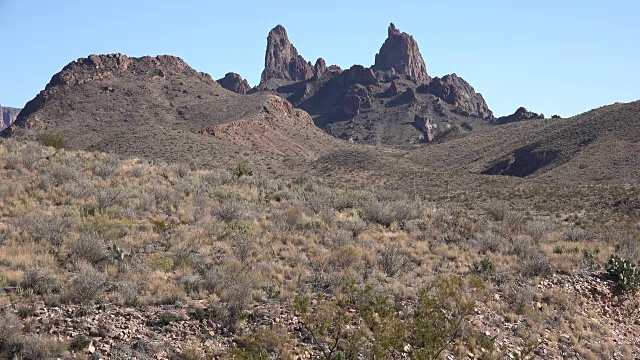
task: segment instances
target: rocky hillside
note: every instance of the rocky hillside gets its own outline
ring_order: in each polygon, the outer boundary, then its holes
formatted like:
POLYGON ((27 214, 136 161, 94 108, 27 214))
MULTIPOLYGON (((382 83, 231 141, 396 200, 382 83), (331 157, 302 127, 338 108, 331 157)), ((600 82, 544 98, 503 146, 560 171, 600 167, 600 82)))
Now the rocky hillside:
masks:
POLYGON ((432 78, 428 74, 416 40, 410 35, 399 30, 392 23, 388 29, 388 36, 375 58, 375 64, 370 67, 355 65, 345 71, 336 66, 327 66, 323 58, 318 59, 314 67, 303 58, 289 40, 285 29, 279 25, 268 34, 264 69, 261 84, 251 91, 275 90, 297 107, 306 111, 314 118, 315 124, 334 136, 347 140, 370 144, 401 145, 431 141, 437 138, 446 138, 487 126, 493 116, 481 94, 463 79, 455 74, 432 78))
POLYGON ((494 175, 506 175, 534 179, 548 183, 574 184, 579 183, 634 183, 640 176, 640 159, 635 155, 640 149, 638 142, 640 138, 640 101, 629 103, 620 103, 595 109, 568 119, 540 119, 541 115, 533 114, 526 111, 518 111, 512 118, 524 115, 538 120, 520 121, 483 130, 466 137, 416 150, 410 156, 417 164, 442 170, 463 168, 470 172, 494 175))
MULTIPOLYGON (((244 155, 250 155, 260 167, 278 166, 283 158, 313 159, 340 145, 339 141, 317 129, 308 114, 291 106, 287 101, 266 92, 245 96, 226 90, 207 74, 195 71, 180 58, 168 56, 133 58, 118 54, 94 55, 74 61, 54 76, 44 90, 28 103, 12 127, 4 131, 2 135, 22 139, 34 139, 44 136, 59 136, 69 149, 92 149, 170 161, 195 161, 211 165, 217 162, 233 162, 244 155)), ((249 85, 239 80, 233 90, 240 92, 249 85)), ((232 83, 239 78, 230 75, 226 77, 232 83)), ((220 80, 227 88, 230 83, 220 80)))
POLYGON ((0 106, 0 129, 6 128, 7 127, 11 125, 16 119, 21 110, 21 109, 17 108, 5 107, 0 106))

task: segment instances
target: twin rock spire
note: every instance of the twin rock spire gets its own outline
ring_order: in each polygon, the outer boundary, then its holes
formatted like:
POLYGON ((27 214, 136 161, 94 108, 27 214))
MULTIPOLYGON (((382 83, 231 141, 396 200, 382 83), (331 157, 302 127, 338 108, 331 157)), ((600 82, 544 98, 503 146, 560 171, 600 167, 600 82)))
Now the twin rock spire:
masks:
MULTIPOLYGON (((304 81, 319 75, 327 69, 324 59, 319 58, 314 66, 299 55, 294 45, 290 41, 283 25, 278 25, 270 31, 267 40, 267 47, 265 59, 265 67, 261 77, 261 86, 273 79, 293 81, 304 81)), ((372 67, 373 71, 387 72, 397 75, 405 76, 418 84, 427 83, 430 79, 427 73, 425 64, 415 40, 411 35, 399 31, 392 22, 388 30, 388 37, 375 58, 375 63, 372 67)))

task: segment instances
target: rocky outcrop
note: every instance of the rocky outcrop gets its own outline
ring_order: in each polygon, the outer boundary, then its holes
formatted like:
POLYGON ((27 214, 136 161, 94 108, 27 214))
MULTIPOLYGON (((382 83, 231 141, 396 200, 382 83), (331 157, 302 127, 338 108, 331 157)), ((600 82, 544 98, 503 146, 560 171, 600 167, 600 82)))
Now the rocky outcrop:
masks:
POLYGON ((435 138, 432 131, 433 127, 429 118, 425 116, 420 116, 416 114, 414 118, 414 122, 413 124, 416 129, 422 133, 419 139, 422 142, 426 142, 431 141, 435 138))
POLYGON ((457 110, 461 115, 478 117, 485 119, 493 119, 493 114, 489 109, 483 97, 480 93, 476 93, 473 87, 463 79, 455 74, 447 75, 441 78, 436 77, 427 85, 422 85, 417 88, 417 92, 432 94, 450 104, 455 106, 457 110))
POLYGON ((418 101, 416 94, 414 89, 409 87, 397 97, 389 102, 386 106, 389 107, 393 107, 408 104, 414 103, 418 101))
POLYGON ((497 125, 505 124, 510 123, 521 121, 539 119, 545 119, 544 114, 536 114, 538 113, 528 111, 525 107, 520 107, 514 113, 510 115, 497 118, 493 123, 497 125))
POLYGON ((237 73, 229 72, 222 78, 217 81, 222 87, 233 92, 240 94, 246 94, 251 88, 248 82, 244 79, 237 73))
POLYGON ((269 32, 267 39, 267 48, 265 58, 265 67, 262 73, 261 80, 261 84, 271 79, 278 79, 294 81, 302 81, 307 80, 313 77, 315 72, 314 66, 299 55, 297 50, 289 40, 286 30, 282 25, 278 25, 269 32))
POLYGON ((343 82, 347 87, 353 84, 369 85, 378 83, 378 80, 372 70, 361 65, 353 65, 350 69, 346 70, 341 74, 343 82))
POLYGON ((349 115, 354 116, 360 114, 361 110, 371 108, 372 104, 372 99, 370 95, 370 91, 364 86, 358 83, 352 85, 348 91, 344 101, 344 112, 349 115))
POLYGON ((318 58, 315 65, 314 66, 314 70, 316 77, 320 77, 323 74, 328 71, 326 63, 324 59, 322 58, 318 58))
POLYGON ((17 108, 5 107, 0 106, 0 129, 2 129, 11 125, 16 119, 21 110, 21 109, 17 108))
POLYGON ((412 36, 397 29, 393 23, 388 27, 388 37, 375 57, 375 63, 372 67, 373 70, 385 73, 391 73, 401 76, 405 76, 418 84, 428 83, 430 79, 427 73, 426 66, 419 50, 417 42, 412 36))

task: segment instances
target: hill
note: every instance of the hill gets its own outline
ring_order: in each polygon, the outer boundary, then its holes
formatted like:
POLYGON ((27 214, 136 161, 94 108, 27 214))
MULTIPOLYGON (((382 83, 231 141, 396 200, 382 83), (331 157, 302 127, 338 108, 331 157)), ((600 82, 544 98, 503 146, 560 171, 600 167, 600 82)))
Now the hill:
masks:
POLYGON ((195 71, 179 58, 170 56, 132 58, 119 54, 94 55, 74 61, 52 77, 46 88, 27 104, 13 125, 2 134, 19 139, 36 139, 44 135, 60 137, 69 149, 97 150, 157 160, 201 163, 207 167, 236 162, 241 158, 250 156, 256 166, 275 167, 282 165, 282 159, 291 158, 310 160, 340 146, 340 142, 316 128, 308 114, 291 106, 288 102, 275 95, 264 93, 243 96, 224 89, 207 74, 195 71))
POLYGON ((640 101, 622 104, 620 103, 595 109, 568 119, 550 119, 520 122, 483 129, 464 138, 416 149, 408 156, 411 160, 424 166, 442 169, 460 168, 471 173, 493 175, 506 175, 530 179, 538 182, 568 184, 585 183, 635 183, 640 175, 640 159, 635 155, 640 148, 638 144, 640 137, 638 126, 640 119, 640 101))

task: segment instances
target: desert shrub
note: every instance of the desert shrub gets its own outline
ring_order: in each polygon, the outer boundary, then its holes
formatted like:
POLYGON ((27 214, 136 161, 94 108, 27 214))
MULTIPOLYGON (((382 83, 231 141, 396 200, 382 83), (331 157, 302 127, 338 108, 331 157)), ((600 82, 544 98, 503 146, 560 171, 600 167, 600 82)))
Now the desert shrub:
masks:
POLYGON ((500 202, 492 201, 481 207, 486 213, 490 217, 495 221, 503 221, 509 212, 509 210, 506 204, 500 202))
POLYGON ((28 232, 30 235, 29 239, 36 243, 47 242, 56 247, 61 245, 65 240, 74 221, 72 217, 64 215, 46 215, 33 212, 17 219, 16 222, 16 226, 22 230, 28 232))
POLYGON ((112 155, 107 155, 103 160, 99 160, 94 164, 93 169, 93 173, 98 176, 105 179, 111 177, 120 167, 120 160, 116 156, 112 155))
POLYGON ((77 270, 72 280, 66 288, 67 292, 66 296, 68 300, 72 302, 85 304, 93 301, 102 295, 105 289, 106 283, 106 276, 104 273, 97 270, 91 265, 83 263, 79 265, 77 270))
POLYGON ((640 287, 640 271, 636 265, 628 260, 622 258, 614 254, 609 259, 606 268, 607 271, 618 279, 618 283, 625 291, 636 292, 640 287))
POLYGON ((389 227, 394 223, 402 223, 406 221, 419 218, 422 214, 422 207, 420 203, 411 201, 370 201, 364 205, 362 210, 363 214, 363 219, 389 227))
POLYGON ((75 199, 84 199, 88 198, 96 193, 96 188, 93 182, 86 179, 80 177, 72 181, 64 183, 63 188, 67 192, 69 196, 75 199))
POLYGON ((74 168, 66 165, 58 164, 52 164, 43 169, 43 175, 47 174, 50 178, 53 186, 59 186, 63 184, 76 181, 80 176, 79 172, 74 168))
POLYGON ((225 170, 218 170, 216 171, 209 171, 202 175, 202 179, 211 186, 215 186, 231 184, 234 180, 233 175, 229 172, 225 170))
POLYGON ((474 302, 467 294, 464 283, 457 277, 452 276, 439 278, 420 290, 417 303, 407 312, 397 312, 398 304, 385 295, 369 287, 358 289, 351 283, 344 284, 334 299, 318 299, 313 307, 308 296, 296 296, 294 303, 295 310, 301 320, 303 331, 320 351, 322 359, 396 359, 405 357, 406 345, 410 344, 408 356, 412 359, 436 359, 458 339, 465 335, 464 327, 467 319, 473 312, 474 302), (361 326, 351 326, 357 318, 361 319, 361 326))
POLYGON ((109 246, 107 241, 96 231, 90 231, 86 232, 82 232, 77 239, 68 243, 68 250, 70 257, 76 261, 84 261, 96 266, 103 265, 110 260, 109 246))
POLYGON ((91 339, 90 339, 85 336, 80 334, 80 335, 75 336, 72 341, 69 345, 69 349, 73 351, 80 351, 88 347, 91 343, 91 339))
POLYGON ((490 280, 495 274, 495 267, 491 259, 485 257, 478 261, 474 261, 471 267, 471 271, 481 276, 485 280, 490 280))
POLYGON ((237 327, 238 321, 245 317, 245 310, 252 301, 251 294, 256 287, 255 279, 244 268, 231 264, 225 266, 217 266, 205 272, 203 278, 203 287, 208 290, 217 294, 222 302, 212 304, 213 311, 211 315, 228 329, 234 331, 237 327))
POLYGON ((230 358, 240 360, 267 360, 273 358, 289 358, 286 355, 286 347, 288 340, 286 337, 286 332, 279 329, 262 329, 237 339, 238 347, 230 350, 230 358))
POLYGON ((333 249, 331 253, 329 261, 332 266, 338 271, 343 271, 352 267, 360 258, 360 253, 356 247, 352 245, 344 245, 333 249))
POLYGON ((31 291, 36 294, 40 295, 47 294, 52 291, 53 285, 53 281, 51 277, 50 273, 46 268, 35 266, 24 269, 23 280, 20 285, 23 289, 31 291))
POLYGON ((175 164, 171 165, 171 169, 174 174, 178 177, 181 178, 186 178, 191 172, 191 166, 185 163, 177 163, 179 164, 175 164))
POLYGON ((544 221, 531 221, 527 223, 525 229, 525 233, 527 234, 537 243, 547 234, 553 230, 553 226, 549 223, 544 221))
POLYGON ((250 163, 246 160, 242 160, 237 163, 237 164, 234 170, 234 175, 238 178, 240 178, 246 176, 253 176, 253 171, 250 163))
POLYGON ((347 221, 343 223, 343 227, 347 230, 351 232, 352 237, 355 238, 357 237, 364 232, 367 228, 367 223, 358 217, 354 217, 356 218, 351 218, 347 220, 347 221))
POLYGON ((59 356, 63 351, 63 345, 56 342, 52 339, 43 335, 25 335, 20 337, 19 344, 20 351, 15 356, 20 359, 27 360, 46 360, 59 358, 59 356))
POLYGON ((472 315, 474 308, 474 301, 466 295, 465 286, 461 279, 455 276, 444 276, 437 279, 431 284, 420 291, 416 308, 411 323, 409 342, 412 346, 410 353, 411 359, 436 359, 457 339, 463 335, 461 329, 467 318, 472 315))
POLYGON ((37 136, 37 140, 45 146, 53 147, 57 149, 61 149, 66 147, 66 143, 64 139, 61 135, 57 134, 49 133, 42 133, 37 136))
POLYGON ((126 281, 128 282, 123 282, 116 284, 116 288, 117 292, 121 295, 125 305, 128 306, 137 306, 140 304, 140 300, 139 296, 140 294, 140 284, 130 281, 126 281))
POLYGON ((565 230, 564 235, 565 240, 569 242, 581 242, 588 241, 592 238, 591 237, 587 231, 579 227, 573 227, 569 228, 565 230))
POLYGON ((170 256, 157 253, 150 255, 147 260, 147 264, 152 270, 166 272, 170 272, 174 265, 174 261, 170 256))
POLYGON ((19 319, 14 314, 5 312, 0 312, 0 358, 11 359, 15 357, 20 351, 22 347, 20 341, 20 337, 22 330, 22 325, 19 319))
POLYGON ((503 228, 506 233, 512 235, 520 234, 524 232, 525 227, 526 223, 526 218, 524 214, 518 212, 510 211, 504 215, 503 220, 503 228))
POLYGON ((304 213, 304 210, 298 207, 292 207, 281 211, 277 214, 275 219, 277 224, 282 230, 289 231, 296 229, 303 230, 307 224, 307 220, 304 213))
POLYGON ((249 231, 243 231, 238 233, 237 233, 232 236, 232 250, 237 259, 244 263, 248 261, 251 255, 255 243, 255 239, 249 231))
POLYGON ((97 197, 97 208, 100 213, 105 213, 109 209, 115 206, 122 205, 127 198, 127 194, 120 189, 112 188, 108 188, 98 192, 97 197))
POLYGON ((335 248, 339 247, 353 243, 354 238, 352 232, 345 230, 339 229, 328 232, 325 236, 326 236, 326 243, 328 247, 335 248))
POLYGON ((386 276, 393 277, 401 271, 405 269, 410 265, 411 261, 408 255, 403 251, 398 243, 393 243, 387 242, 384 247, 380 253, 379 260, 379 264, 386 276))
POLYGON ((536 298, 536 295, 530 287, 524 284, 520 285, 515 282, 507 284, 505 284, 502 288, 503 295, 507 302, 514 311, 519 314, 522 314, 526 308, 532 305, 536 298))
POLYGON ((321 358, 326 360, 337 359, 356 359, 362 350, 361 336, 357 331, 357 329, 349 326, 353 321, 355 314, 349 312, 348 306, 349 304, 343 295, 334 300, 327 300, 321 299, 315 306, 311 306, 310 297, 297 295, 295 299, 295 310, 301 320, 306 335, 310 337, 314 344, 321 351, 321 358))
POLYGON ((472 243, 481 253, 491 252, 496 253, 500 250, 503 250, 506 243, 506 241, 502 236, 491 231, 489 231, 479 234, 478 234, 472 243))
POLYGON ((546 254, 539 250, 532 252, 526 256, 523 260, 520 270, 521 274, 528 277, 543 276, 547 276, 552 274, 553 270, 551 266, 550 260, 546 254))
POLYGON ((228 200, 220 204, 220 206, 213 211, 213 214, 222 220, 227 222, 231 222, 235 220, 239 220, 243 216, 245 212, 245 205, 241 201, 233 199, 234 200, 228 200))

